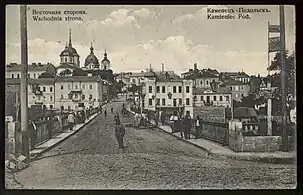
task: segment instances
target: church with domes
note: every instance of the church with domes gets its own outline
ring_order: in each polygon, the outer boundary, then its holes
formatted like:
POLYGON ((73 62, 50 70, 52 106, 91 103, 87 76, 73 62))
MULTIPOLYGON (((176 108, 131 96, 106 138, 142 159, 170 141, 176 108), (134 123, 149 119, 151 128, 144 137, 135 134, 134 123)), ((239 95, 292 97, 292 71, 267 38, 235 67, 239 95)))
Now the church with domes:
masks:
POLYGON ((60 54, 60 65, 57 69, 57 75, 65 76, 72 75, 75 70, 79 73, 80 71, 81 75, 83 75, 92 73, 94 75, 98 75, 103 71, 110 71, 110 62, 107 57, 107 53, 105 49, 105 51, 104 56, 100 64, 99 60, 95 54, 93 45, 91 42, 90 52, 86 58, 85 59, 82 67, 80 67, 80 57, 76 50, 72 45, 72 39, 71 28, 69 31, 69 41, 66 45, 64 49, 60 54), (66 75, 65 72, 69 72, 71 74, 66 75), (101 70, 100 68, 101 65, 101 70))

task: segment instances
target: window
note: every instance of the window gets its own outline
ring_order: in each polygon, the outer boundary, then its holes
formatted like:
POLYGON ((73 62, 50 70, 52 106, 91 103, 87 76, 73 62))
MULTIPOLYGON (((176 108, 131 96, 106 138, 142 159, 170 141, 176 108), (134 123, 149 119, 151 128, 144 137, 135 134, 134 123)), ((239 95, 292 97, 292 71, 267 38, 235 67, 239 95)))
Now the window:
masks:
POLYGON ((82 100, 85 100, 85 95, 82 95, 82 100))
POLYGON ((50 108, 53 109, 53 105, 50 105, 50 108))
POLYGON ((206 85, 209 85, 209 81, 207 79, 206 81, 206 85))
POLYGON ((160 98, 157 98, 156 101, 156 105, 159 106, 160 104, 160 98))
POLYGON ((177 93, 177 87, 175 86, 173 86, 173 93, 177 93))
POLYGON ((235 94, 236 98, 238 98, 240 96, 237 94, 235 94))
POLYGON ((165 86, 162 86, 162 93, 165 93, 165 86))
POLYGON ((78 98, 78 94, 76 92, 75 96, 76 100, 78 98))
POLYGON ((35 96, 33 94, 32 99, 35 99, 35 96))
POLYGON ((43 92, 46 92, 46 87, 43 87, 43 92))
POLYGON ((82 85, 82 89, 85 89, 85 85, 82 85))
POLYGON ((182 98, 179 98, 179 105, 182 106, 183 102, 182 103, 182 98))
POLYGON ((186 86, 186 93, 189 93, 190 89, 189 91, 189 86, 186 86))
POLYGON ((63 85, 61 85, 61 90, 63 90, 63 85))
POLYGON ((46 105, 43 105, 43 108, 46 109, 46 105))
POLYGON ((179 93, 182 93, 182 86, 179 86, 179 93))
POLYGON ((65 58, 65 62, 67 62, 67 58, 65 58))
POLYGON ((51 95, 50 97, 50 101, 53 101, 53 97, 51 95))
POLYGON ((92 85, 89 85, 89 89, 92 89, 92 85))
POLYGON ((232 92, 233 89, 231 85, 230 89, 232 92))
POLYGON ((165 98, 162 98, 162 105, 165 106, 166 102, 165 103, 165 98))
POLYGON ((229 96, 226 96, 226 101, 229 101, 229 96))
POLYGON ((204 101, 204 100, 203 96, 200 96, 200 101, 204 101))
POLYGON ((200 82, 201 86, 203 83, 202 79, 200 82))
POLYGON ((61 93, 61 99, 63 99, 63 95, 61 93))
POLYGON ((245 89, 243 88, 245 87, 241 86, 241 90, 245 89))
POLYGON ((14 74, 12 74, 12 78, 14 78, 14 74))
POLYGON ((61 106, 61 110, 64 110, 64 106, 61 106))
POLYGON ((42 88, 38 87, 38 91, 41 91, 41 89, 42 88))
POLYGON ((71 86, 69 84, 68 87, 69 91, 71 88, 71 86))
POLYGON ((54 91, 53 90, 52 86, 51 88, 50 86, 50 92, 54 91))
POLYGON ((36 75, 35 72, 33 77, 36 78, 36 75))
POLYGON ((71 106, 68 106, 68 110, 71 110, 71 106))
POLYGON ((75 89, 78 89, 78 87, 79 86, 75 85, 75 89))
POLYGON ((20 78, 20 76, 21 75, 17 74, 17 78, 20 78))
POLYGON ((30 76, 30 74, 28 74, 28 79, 30 76))
POLYGON ((176 107, 177 105, 177 99, 173 99, 173 106, 176 107))
POLYGON ((149 105, 152 106, 152 100, 153 99, 149 98, 149 105))
POLYGON ((136 83, 136 79, 132 79, 132 83, 136 83))
POLYGON ((41 100, 41 96, 38 96, 38 100, 40 101, 41 100))
POLYGON ((190 101, 189 98, 186 98, 186 105, 190 105, 190 101))
POLYGON ((91 100, 93 98, 92 95, 89 95, 89 100, 91 100))
POLYGON ((214 102, 215 101, 217 101, 217 96, 215 94, 213 97, 214 102))
POLYGON ((160 93, 160 87, 158 85, 156 88, 156 92, 159 93, 160 93))
POLYGON ((223 101, 223 97, 221 96, 219 96, 219 101, 223 101))
POLYGON ((241 97, 244 97, 244 94, 241 94, 241 97))
POLYGON ((44 101, 46 98, 44 95, 43 97, 44 101))
POLYGON ((149 93, 152 93, 152 86, 149 86, 149 93))

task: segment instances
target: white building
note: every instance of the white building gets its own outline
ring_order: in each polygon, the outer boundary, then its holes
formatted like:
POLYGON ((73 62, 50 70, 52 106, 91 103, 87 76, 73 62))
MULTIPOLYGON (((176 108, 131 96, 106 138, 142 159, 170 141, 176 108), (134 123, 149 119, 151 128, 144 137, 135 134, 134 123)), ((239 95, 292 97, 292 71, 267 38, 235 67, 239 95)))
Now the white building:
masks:
POLYGON ((153 71, 149 71, 144 75, 146 79, 142 86, 142 93, 141 104, 143 109, 157 111, 161 111, 159 110, 165 111, 168 115, 173 113, 175 111, 185 114, 188 110, 193 118, 193 100, 192 96, 193 92, 193 82, 190 80, 183 80, 175 74, 171 74, 164 72, 157 74, 153 71))
MULTIPOLYGON (((29 65, 28 66, 28 78, 30 78, 37 79, 42 73, 47 72, 53 75, 57 74, 56 73, 56 69, 54 65, 50 63, 45 64, 39 63, 33 63, 29 65)), ((21 78, 21 65, 16 63, 11 63, 7 65, 6 66, 6 78, 21 78)))
POLYGON ((194 102, 195 106, 222 106, 228 108, 232 107, 231 106, 231 95, 232 95, 229 89, 227 88, 218 87, 217 89, 201 88, 197 88, 197 87, 193 89, 194 93, 194 102))
POLYGON ((94 108, 98 107, 102 102, 105 95, 103 91, 103 86, 105 83, 100 77, 96 76, 74 76, 72 77, 57 77, 55 84, 55 108, 63 110, 76 110, 80 107, 90 108, 94 108))
POLYGON ((55 103, 55 79, 53 78, 40 78, 38 79, 31 79, 30 83, 29 81, 28 92, 28 106, 30 107, 33 105, 42 105, 43 108, 51 109, 54 108, 55 103))

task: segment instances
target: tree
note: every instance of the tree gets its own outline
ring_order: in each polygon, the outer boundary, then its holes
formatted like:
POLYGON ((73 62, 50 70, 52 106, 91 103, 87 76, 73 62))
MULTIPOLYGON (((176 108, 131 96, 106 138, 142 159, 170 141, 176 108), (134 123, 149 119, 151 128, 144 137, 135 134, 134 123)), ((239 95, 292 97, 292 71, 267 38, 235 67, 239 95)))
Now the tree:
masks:
POLYGON ((139 91, 139 86, 132 84, 130 88, 129 87, 129 92, 133 92, 131 93, 135 94, 135 92, 139 91))
MULTIPOLYGON (((293 94, 294 96, 295 82, 295 73, 296 75, 295 68, 295 58, 294 53, 290 55, 289 56, 287 51, 285 52, 286 64, 286 77, 287 79, 286 84, 287 94, 293 94)), ((268 70, 273 71, 277 71, 276 73, 269 77, 272 82, 272 86, 276 87, 281 88, 281 55, 278 51, 275 56, 273 61, 271 61, 271 64, 268 70)))

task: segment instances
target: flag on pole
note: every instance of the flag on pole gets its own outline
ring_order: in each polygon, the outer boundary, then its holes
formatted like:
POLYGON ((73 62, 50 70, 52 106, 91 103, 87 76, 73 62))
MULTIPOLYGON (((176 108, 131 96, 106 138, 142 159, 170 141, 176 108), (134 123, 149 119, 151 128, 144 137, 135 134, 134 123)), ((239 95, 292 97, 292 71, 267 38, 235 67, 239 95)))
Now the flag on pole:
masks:
POLYGON ((273 38, 269 38, 268 47, 268 52, 278 52, 280 49, 280 37, 271 37, 273 38))
POLYGON ((269 25, 269 30, 268 28, 269 32, 270 33, 279 33, 280 31, 280 26, 278 25, 269 25))

